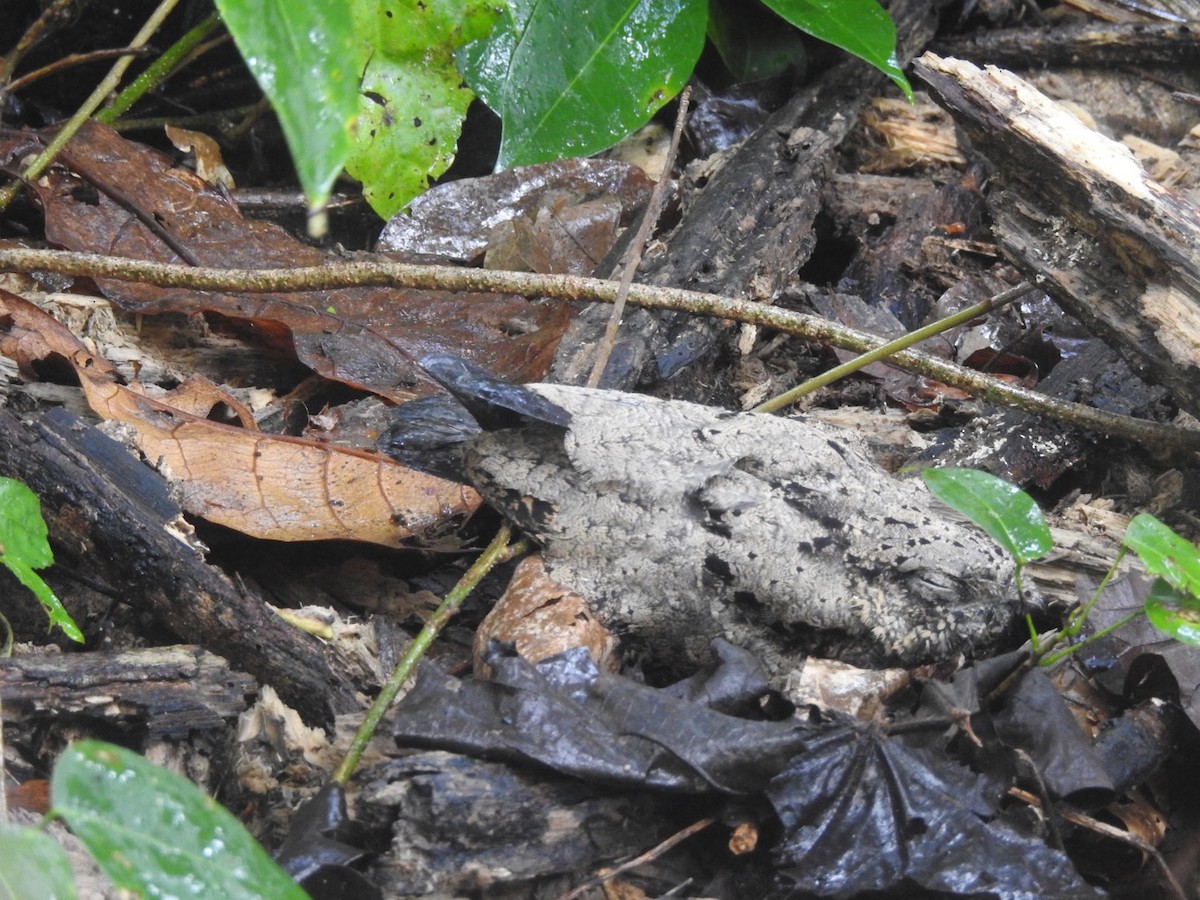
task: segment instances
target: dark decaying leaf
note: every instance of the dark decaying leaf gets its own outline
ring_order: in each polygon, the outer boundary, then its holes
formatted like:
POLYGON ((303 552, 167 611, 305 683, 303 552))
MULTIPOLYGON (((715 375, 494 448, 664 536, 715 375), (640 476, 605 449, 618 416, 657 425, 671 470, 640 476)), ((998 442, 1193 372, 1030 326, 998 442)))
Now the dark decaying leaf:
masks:
MULTIPOLYGON (((555 345, 574 313, 569 305, 496 295, 464 297, 444 292, 402 291, 385 288, 350 288, 282 294, 240 294, 173 289, 102 279, 99 283, 106 296, 122 308, 145 313, 216 313, 229 319, 251 322, 258 340, 272 340, 319 374, 401 400, 434 390, 412 360, 445 349, 468 353, 494 370, 518 381, 537 379, 549 368, 555 345)), ((290 268, 346 261, 344 257, 302 243, 274 224, 244 218, 233 203, 189 172, 172 166, 171 159, 145 146, 127 141, 111 130, 91 122, 73 138, 61 158, 62 164, 34 188, 45 211, 47 238, 65 248, 150 260, 229 268, 290 268)), ((0 142, 0 156, 9 150, 0 142)))
POLYGON ((496 379, 494 374, 481 367, 454 355, 432 354, 421 358, 420 365, 430 375, 455 396, 479 426, 485 430, 516 426, 522 418, 566 428, 570 422, 570 416, 565 410, 533 392, 517 390, 512 385, 496 379))
POLYGON ((479 426, 458 401, 447 394, 436 394, 428 397, 417 398, 401 405, 393 412, 388 428, 378 439, 377 448, 400 463, 440 477, 462 482, 464 477, 463 448, 466 441, 480 431, 479 426))
POLYGON ((664 805, 662 796, 639 790, 620 792, 540 770, 441 752, 422 752, 391 760, 362 773, 365 783, 356 812, 372 830, 390 831, 392 851, 381 856, 369 873, 387 897, 446 896, 555 896, 541 891, 505 891, 503 887, 561 872, 577 876, 611 860, 633 857, 679 828, 679 797, 664 805))
POLYGON ((1011 747, 1020 748, 1030 756, 1051 795, 1084 809, 1101 808, 1116 798, 1116 792, 1103 763, 1061 695, 1040 668, 1026 673, 1012 691, 1005 696, 1003 707, 993 717, 997 737, 1011 747))
MULTIPOLYGON (((1200 728, 1200 653, 1195 648, 1166 638, 1143 616, 1137 616, 1100 641, 1098 651, 1106 651, 1120 661, 1128 676, 1124 687, 1127 693, 1138 688, 1140 679, 1151 668, 1160 666, 1169 670, 1170 690, 1158 695, 1178 702, 1194 727, 1200 728)), ((1098 630, 1110 627, 1141 609, 1154 581, 1134 571, 1127 576, 1109 583, 1089 618, 1090 625, 1098 630)), ((1115 684, 1113 690, 1121 690, 1123 685, 1115 684)), ((1094 589, 1094 584, 1087 588, 1088 594, 1094 589)))
MULTIPOLYGON (((801 722, 766 722, 733 717, 619 676, 601 675, 584 649, 578 648, 533 666, 494 643, 485 661, 494 669, 491 681, 459 680, 439 675, 430 667, 424 667, 412 692, 398 705, 394 735, 399 745, 437 748, 513 761, 539 763, 569 775, 602 784, 697 793, 716 790, 732 793, 758 792, 806 742, 809 727, 801 722)), ((757 689, 762 673, 751 668, 745 675, 723 670, 756 665, 742 654, 726 649, 713 678, 728 683, 742 683, 757 689)), ((730 702, 728 689, 715 691, 730 702)))
MULTIPOLYGON (((1024 673, 1014 687, 1005 694, 989 720, 997 738, 1008 747, 1020 749, 1029 756, 1051 795, 1083 808, 1096 808, 1109 802, 1114 797, 1114 788, 1105 766, 1063 699, 1042 670, 1034 669, 1024 673)), ((949 682, 929 681, 924 686, 920 715, 927 717, 959 713, 976 714, 982 710, 984 698, 1028 656, 1023 649, 984 661, 955 673, 949 682)))
POLYGON ((799 889, 828 896, 849 897, 866 891, 894 889, 906 884, 957 895, 1008 898, 1099 898, 1106 895, 1082 881, 1067 857, 1033 838, 1023 837, 999 822, 984 822, 975 808, 980 802, 976 776, 941 756, 926 753, 885 736, 879 728, 845 727, 816 740, 768 787, 767 796, 784 826, 784 834, 775 851, 777 861, 799 889))
POLYGON ((1012 898, 1087 898, 1104 896, 1082 882, 1067 857, 995 820, 996 802, 983 779, 937 750, 924 749, 887 736, 880 726, 794 719, 784 722, 753 721, 723 714, 687 697, 719 698, 715 705, 743 710, 752 696, 762 697, 762 671, 748 655, 730 645, 715 647, 721 659, 711 674, 657 690, 623 677, 599 675, 584 650, 573 650, 534 667, 494 642, 488 659, 497 680, 486 682, 439 677, 431 667, 423 668, 415 688, 398 707, 395 734, 399 744, 439 748, 523 763, 534 762, 593 783, 697 793, 764 794, 784 827, 774 850, 776 862, 799 889, 837 897, 916 884, 933 891, 1012 898))
POLYGON ((1028 657, 1028 652, 1023 649, 981 660, 969 667, 958 670, 947 681, 931 680, 924 683, 920 713, 927 717, 945 716, 959 710, 972 714, 981 711, 983 699, 994 689, 1028 657))
POLYGON ((381 233, 378 250, 410 255, 433 256, 469 262, 482 258, 492 231, 519 219, 535 219, 542 201, 548 194, 578 198, 610 195, 620 203, 621 223, 626 225, 648 200, 653 185, 643 171, 629 164, 610 160, 568 159, 498 172, 490 176, 456 181, 436 186, 413 201, 408 212, 399 213, 390 220, 381 233))
POLYGON ((341 785, 330 783, 325 785, 295 813, 287 836, 275 856, 280 866, 302 886, 313 900, 349 896, 371 900, 382 897, 380 890, 350 866, 368 855, 365 851, 346 842, 354 839, 352 823, 348 820, 344 790, 341 785))

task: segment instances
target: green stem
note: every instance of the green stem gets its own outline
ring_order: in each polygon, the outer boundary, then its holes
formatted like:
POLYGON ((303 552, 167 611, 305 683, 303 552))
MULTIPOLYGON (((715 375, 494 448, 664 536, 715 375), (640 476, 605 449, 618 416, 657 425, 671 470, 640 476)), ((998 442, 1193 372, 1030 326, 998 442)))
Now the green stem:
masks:
POLYGON ((124 88, 110 103, 95 116, 97 121, 110 125, 147 93, 165 80, 185 57, 220 25, 219 15, 214 12, 190 30, 165 51, 131 83, 124 88))
POLYGON ((1084 623, 1106 588, 1117 572, 1120 564, 1129 551, 1127 545, 1122 545, 1113 561, 1088 603, 1076 610, 1070 617, 1067 630, 1070 637, 1075 637, 1081 630, 1084 623))
MULTIPOLYGON (((125 72, 136 56, 129 54, 118 59, 108 74, 65 124, 59 130, 51 142, 21 174, 21 180, 14 180, 0 190, 0 211, 5 210, 15 197, 24 183, 35 180, 45 171, 66 145, 110 93, 115 90, 125 72)), ((144 46, 180 0, 163 0, 130 43, 129 48, 136 49, 144 46)))
POLYGON ((1136 610, 1114 623, 1094 633, 1081 643, 1067 647, 1055 654, 1044 657, 1039 664, 1047 667, 1076 652, 1091 643, 1115 631, 1144 614, 1144 610, 1136 610))
POLYGON ((332 782, 343 785, 347 784, 384 717, 419 661, 437 636, 457 611, 462 602, 493 567, 513 555, 523 542, 510 547, 511 529, 507 524, 501 527, 489 545, 448 594, 413 641, 370 708, 362 724, 356 733, 342 762, 332 777, 332 782))
POLYGON ((901 336, 802 383, 786 392, 755 407, 750 411, 764 413, 773 413, 795 402, 804 396, 840 379, 848 376, 871 364, 885 359, 890 356, 1005 305, 1033 290, 1033 286, 1026 281, 1016 286, 959 312, 901 336))
MULTIPOLYGON (((1088 602, 1078 607, 1069 615, 1065 626, 1049 638, 1043 647, 1037 649, 1035 640, 1035 658, 1041 666, 1049 666, 1100 636, 1114 630, 1111 626, 1092 636, 1081 644, 1068 647, 1056 654, 1050 655, 1051 651, 1063 641, 1077 636, 1109 583, 1116 574, 1121 563, 1129 548, 1123 545, 1088 602)), ((1131 616, 1141 615, 1141 610, 1131 616)), ((1117 624, 1123 624, 1128 618, 1117 624)))

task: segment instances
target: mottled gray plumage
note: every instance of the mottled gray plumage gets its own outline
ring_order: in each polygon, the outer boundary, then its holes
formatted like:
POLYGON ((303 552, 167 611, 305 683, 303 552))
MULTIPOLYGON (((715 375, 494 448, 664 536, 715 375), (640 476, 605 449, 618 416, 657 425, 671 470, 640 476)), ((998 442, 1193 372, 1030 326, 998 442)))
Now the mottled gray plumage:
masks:
POLYGON ((525 419, 468 440, 465 472, 485 497, 542 545, 550 574, 589 598, 610 627, 640 636, 657 652, 692 661, 705 658, 710 639, 720 636, 759 652, 770 669, 780 670, 794 652, 817 651, 868 664, 916 664, 984 648, 1006 630, 1019 610, 1011 561, 987 536, 939 511, 919 480, 900 482, 871 462, 856 435, 810 420, 724 412, 697 405, 621 393, 553 385, 532 385, 512 390, 533 393, 569 414, 567 426, 525 419))

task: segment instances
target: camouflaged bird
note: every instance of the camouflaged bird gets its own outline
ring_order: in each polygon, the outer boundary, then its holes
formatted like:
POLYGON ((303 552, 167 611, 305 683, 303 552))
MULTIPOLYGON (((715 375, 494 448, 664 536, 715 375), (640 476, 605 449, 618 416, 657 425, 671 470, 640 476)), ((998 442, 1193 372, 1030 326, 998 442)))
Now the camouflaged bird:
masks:
POLYGON ((719 636, 753 650, 774 673, 784 671, 804 653, 817 653, 864 665, 913 665, 986 649, 1007 631, 1021 609, 1011 560, 981 531, 948 517, 919 481, 900 482, 875 465, 855 434, 810 419, 730 412, 632 394, 549 384, 515 386, 500 382, 455 357, 422 359, 422 365, 465 405, 482 429, 464 442, 462 472, 490 503, 541 545, 550 576, 586 596, 609 628, 643 642, 660 660, 693 664, 707 658, 709 642, 719 636))

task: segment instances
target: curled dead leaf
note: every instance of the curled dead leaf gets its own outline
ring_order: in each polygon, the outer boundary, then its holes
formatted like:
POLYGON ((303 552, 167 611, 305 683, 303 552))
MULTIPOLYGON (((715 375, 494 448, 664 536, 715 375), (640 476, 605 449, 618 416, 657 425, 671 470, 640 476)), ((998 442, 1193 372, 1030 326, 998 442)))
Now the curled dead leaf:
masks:
POLYGON ((584 597, 552 579, 546 571, 542 558, 540 554, 526 558, 519 564, 506 591, 477 630, 474 645, 474 670, 477 677, 490 678, 490 668, 483 662, 484 650, 492 639, 515 644, 518 655, 533 664, 575 647, 585 647, 600 670, 614 672, 619 668, 618 639, 599 622, 584 597))
POLYGON ((165 399, 153 399, 118 383, 114 367, 106 360, 91 353, 71 332, 42 310, 17 295, 0 290, 0 352, 29 368, 32 362, 58 357, 73 366, 92 409, 103 418, 132 425, 139 451, 178 487, 179 503, 185 511, 252 536, 278 540, 356 540, 391 546, 422 546, 470 515, 481 501, 472 489, 406 468, 379 454, 252 430, 252 416, 235 398, 203 378, 192 378, 165 399), (222 424, 206 418, 218 403, 246 428, 222 424))

